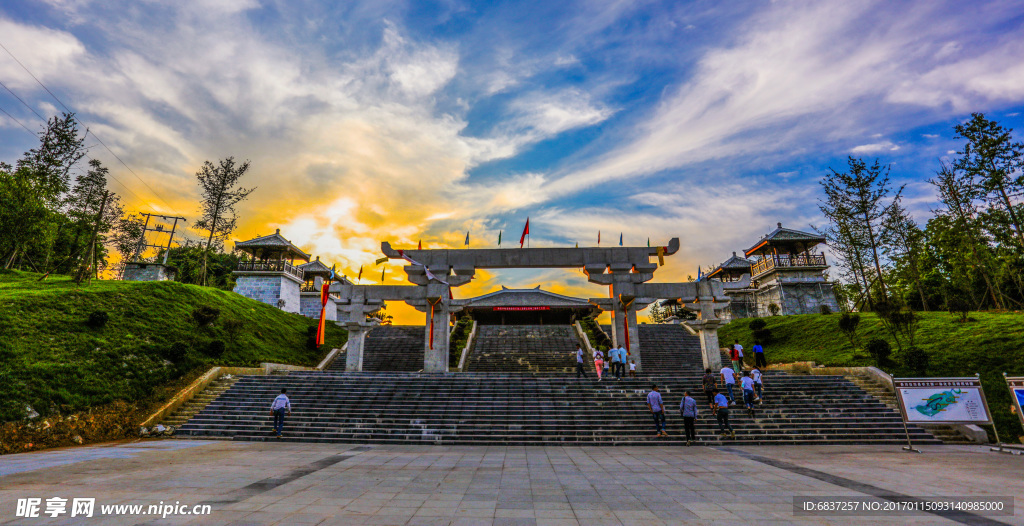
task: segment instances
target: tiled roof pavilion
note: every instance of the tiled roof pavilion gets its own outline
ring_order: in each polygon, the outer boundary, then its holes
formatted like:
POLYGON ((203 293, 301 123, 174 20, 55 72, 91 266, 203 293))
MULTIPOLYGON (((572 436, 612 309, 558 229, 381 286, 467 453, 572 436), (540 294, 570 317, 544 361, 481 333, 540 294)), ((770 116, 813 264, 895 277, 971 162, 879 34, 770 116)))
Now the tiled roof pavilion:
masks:
POLYGON ((773 248, 783 252, 796 254, 806 252, 815 246, 826 241, 823 236, 787 228, 783 228, 781 221, 776 229, 761 239, 753 246, 744 252, 744 256, 761 255, 771 252, 773 248))
POLYGON ((710 273, 706 276, 709 278, 713 277, 717 274, 736 274, 751 273, 751 266, 753 262, 745 258, 739 256, 734 251, 732 257, 718 266, 710 273))
POLYGON ((255 258, 264 259, 276 258, 285 259, 300 259, 306 261, 310 261, 310 255, 306 253, 281 235, 278 228, 274 234, 260 237, 251 240, 236 242, 235 248, 251 255, 255 258))

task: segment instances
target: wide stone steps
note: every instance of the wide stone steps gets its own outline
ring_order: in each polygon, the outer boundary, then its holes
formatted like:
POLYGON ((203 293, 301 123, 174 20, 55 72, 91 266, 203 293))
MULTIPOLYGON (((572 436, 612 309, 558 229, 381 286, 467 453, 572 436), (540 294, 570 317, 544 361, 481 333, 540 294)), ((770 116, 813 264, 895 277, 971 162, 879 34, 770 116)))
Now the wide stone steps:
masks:
MULTIPOLYGON (((367 333, 364 344, 363 367, 364 371, 405 371, 409 372, 422 371, 424 364, 424 352, 425 330, 424 326, 401 326, 383 325, 372 329, 367 333)), ((344 371, 346 366, 345 358, 341 356, 328 366, 329 371, 344 371)))
POLYGON ((160 423, 165 426, 172 427, 177 427, 185 423, 196 414, 227 391, 240 378, 236 376, 224 376, 213 381, 201 392, 197 394, 190 400, 184 404, 160 423))
MULTIPOLYGON (((571 375, 488 374, 414 375, 403 373, 300 373, 276 377, 245 377, 181 427, 175 436, 232 438, 238 440, 265 440, 270 433, 269 403, 283 386, 288 389, 294 412, 285 422, 286 441, 318 442, 474 444, 676 444, 679 440, 655 440, 645 397, 652 378, 612 381, 575 380, 571 375)), ((737 438, 720 441, 711 411, 703 409, 696 425, 699 438, 715 443, 786 444, 900 443, 905 440, 900 416, 839 375, 797 377, 773 372, 765 376, 767 403, 758 407, 752 419, 737 405, 730 411, 737 438)), ((682 422, 677 409, 684 389, 690 389, 704 408, 699 376, 654 378, 662 386, 672 434, 678 433, 682 422)), ((917 427, 911 428, 915 443, 937 443, 933 437, 917 427)))
POLYGON ((472 352, 466 368, 472 372, 496 372, 507 373, 522 372, 545 373, 562 373, 574 371, 576 361, 573 353, 579 341, 573 326, 511 325, 478 325, 472 352))

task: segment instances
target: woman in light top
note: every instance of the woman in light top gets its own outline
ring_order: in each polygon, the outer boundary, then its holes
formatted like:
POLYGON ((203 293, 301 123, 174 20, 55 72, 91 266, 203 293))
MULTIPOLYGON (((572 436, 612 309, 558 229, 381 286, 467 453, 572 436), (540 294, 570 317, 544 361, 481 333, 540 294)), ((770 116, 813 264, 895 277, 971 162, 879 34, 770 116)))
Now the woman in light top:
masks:
POLYGON ((604 354, 602 350, 598 348, 595 348, 593 355, 594 362, 597 376, 598 376, 598 381, 601 381, 602 377, 603 370, 604 364, 604 354))

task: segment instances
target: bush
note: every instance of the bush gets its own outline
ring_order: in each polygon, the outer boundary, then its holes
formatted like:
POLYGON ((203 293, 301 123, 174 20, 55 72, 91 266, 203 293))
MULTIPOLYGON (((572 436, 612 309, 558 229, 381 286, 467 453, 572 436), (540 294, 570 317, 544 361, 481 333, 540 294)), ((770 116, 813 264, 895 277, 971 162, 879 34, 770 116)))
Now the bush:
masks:
POLYGON ((949 312, 958 316, 958 320, 962 323, 967 322, 969 313, 971 309, 971 305, 966 299, 958 295, 947 298, 946 303, 946 307, 949 312))
POLYGON ((838 327, 841 332, 843 332, 850 341, 853 348, 856 348, 856 332, 859 325, 860 319, 859 315, 845 312, 840 316, 838 323, 838 327))
POLYGON ((196 325, 200 327, 206 327, 213 323, 220 316, 220 310, 216 308, 208 306, 202 306, 193 310, 191 314, 191 318, 196 325))
POLYGON ((183 361, 191 347, 187 342, 179 341, 174 343, 164 351, 163 356, 170 361, 176 363, 183 361))
POLYGON ((888 359, 891 354, 891 347, 888 341, 881 338, 874 338, 867 343, 866 350, 875 362, 876 366, 881 367, 888 362, 888 359))
POLYGON ((217 339, 209 342, 206 349, 206 354, 211 357, 216 358, 222 356, 226 349, 226 343, 222 340, 217 339))
POLYGON ((821 304, 819 310, 820 308, 820 313, 823 315, 829 315, 833 313, 833 312, 829 305, 825 304, 821 304))
POLYGON ((763 329, 767 326, 767 322, 762 319, 755 319, 749 322, 748 326, 751 331, 757 331, 763 329))
POLYGON ((779 305, 778 305, 774 303, 770 303, 767 307, 768 310, 771 316, 776 316, 780 313, 781 309, 780 309, 779 305))
POLYGON ((223 329, 228 335, 232 339, 236 339, 246 324, 242 321, 237 319, 226 319, 222 324, 223 329))
POLYGON ((107 312, 101 310, 99 311, 94 311, 90 313, 87 322, 87 326, 98 329, 105 327, 105 326, 109 320, 109 316, 107 312))
POLYGON ((772 343, 773 339, 773 335, 770 328, 764 328, 762 329, 753 331, 752 335, 755 341, 759 341, 763 344, 767 344, 772 343))
POLYGON ((923 376, 926 374, 929 362, 929 356, 921 349, 917 347, 908 347, 902 354, 902 358, 903 366, 912 373, 917 376, 923 376))
POLYGON ((308 328, 307 331, 306 347, 311 350, 315 350, 319 347, 316 342, 316 339, 318 327, 317 325, 313 325, 308 328))

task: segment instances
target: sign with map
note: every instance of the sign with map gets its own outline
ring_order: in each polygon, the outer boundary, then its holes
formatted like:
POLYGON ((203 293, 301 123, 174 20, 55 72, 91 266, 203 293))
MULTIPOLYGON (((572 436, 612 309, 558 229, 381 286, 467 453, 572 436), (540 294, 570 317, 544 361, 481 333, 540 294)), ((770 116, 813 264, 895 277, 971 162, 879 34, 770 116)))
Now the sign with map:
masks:
POLYGON ((967 378, 894 378, 893 383, 901 403, 901 411, 906 422, 917 423, 950 423, 973 424, 991 424, 992 422, 980 380, 977 376, 967 378))
POLYGON ((1024 377, 1010 377, 1006 376, 1005 378, 1012 395, 1012 400, 1016 407, 1016 411, 1018 416, 1021 420, 1022 425, 1024 425, 1024 377))

